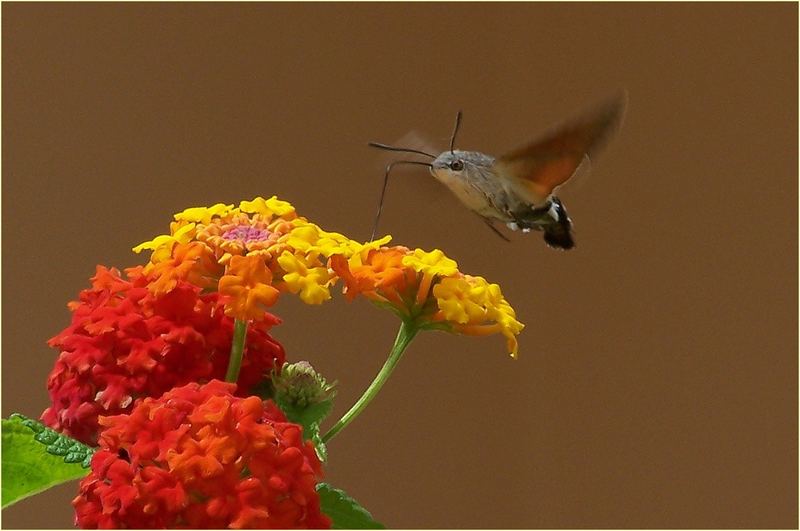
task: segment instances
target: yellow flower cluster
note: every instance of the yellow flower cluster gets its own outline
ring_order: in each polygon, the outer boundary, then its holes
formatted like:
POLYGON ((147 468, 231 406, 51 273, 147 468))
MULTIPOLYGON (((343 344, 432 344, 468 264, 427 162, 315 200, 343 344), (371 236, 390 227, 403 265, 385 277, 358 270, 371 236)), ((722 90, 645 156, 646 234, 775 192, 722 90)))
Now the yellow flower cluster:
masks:
POLYGON ((326 231, 297 214, 292 204, 273 197, 241 202, 238 207, 228 204, 189 208, 175 215, 168 234, 158 236, 134 248, 134 252, 153 251, 144 273, 152 278, 151 289, 158 293, 168 292, 182 279, 206 288, 214 288, 227 297, 226 312, 237 319, 256 319, 276 301, 280 292, 296 293, 306 304, 319 304, 331 298, 331 287, 341 279, 347 299, 360 295, 390 309, 420 328, 432 328, 473 335, 501 334, 506 337, 511 355, 517 355, 517 336, 523 327, 497 285, 488 283, 485 279, 462 274, 455 262, 438 249, 430 252, 397 246, 388 247, 391 236, 362 244, 338 233, 326 231))

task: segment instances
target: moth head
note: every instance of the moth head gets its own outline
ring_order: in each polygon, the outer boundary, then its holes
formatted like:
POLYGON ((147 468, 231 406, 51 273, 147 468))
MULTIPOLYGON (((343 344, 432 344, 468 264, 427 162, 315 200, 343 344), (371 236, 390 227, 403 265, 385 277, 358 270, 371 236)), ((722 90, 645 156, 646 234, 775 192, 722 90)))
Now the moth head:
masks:
POLYGON ((471 152, 455 150, 441 153, 431 164, 431 171, 436 178, 443 179, 451 179, 462 178, 470 171, 476 168, 492 166, 493 158, 478 152, 471 152))
POLYGON ((442 170, 443 171, 448 171, 454 173, 458 173, 463 171, 465 167, 465 153, 460 151, 447 151, 440 154, 432 163, 432 171, 442 170))

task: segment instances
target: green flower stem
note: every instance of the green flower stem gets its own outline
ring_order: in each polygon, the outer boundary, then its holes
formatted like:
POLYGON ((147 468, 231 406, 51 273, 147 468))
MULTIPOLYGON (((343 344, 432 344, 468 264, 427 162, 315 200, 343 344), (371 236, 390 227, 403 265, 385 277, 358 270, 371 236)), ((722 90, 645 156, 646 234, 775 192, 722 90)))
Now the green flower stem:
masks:
POLYGON ((342 430, 360 414, 378 393, 395 368, 405 350, 420 329, 413 321, 404 320, 400 327, 395 341, 387 360, 373 381, 364 393, 345 415, 322 437, 322 442, 327 442, 342 430))
POLYGON ((235 319, 234 324, 234 332, 231 349, 230 358, 225 381, 235 383, 237 382, 242 362, 245 342, 247 334, 248 322, 244 320, 235 319))

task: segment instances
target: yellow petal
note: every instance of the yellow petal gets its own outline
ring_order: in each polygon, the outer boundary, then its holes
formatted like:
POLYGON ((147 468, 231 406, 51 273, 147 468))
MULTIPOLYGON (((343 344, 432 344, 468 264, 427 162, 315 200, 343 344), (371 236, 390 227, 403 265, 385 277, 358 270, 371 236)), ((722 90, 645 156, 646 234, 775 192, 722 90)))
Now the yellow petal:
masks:
POLYGON ((181 212, 174 215, 174 219, 178 221, 198 222, 205 225, 209 224, 213 217, 223 217, 229 214, 234 209, 233 205, 226 205, 222 203, 218 203, 210 207, 194 207, 188 208, 181 212))

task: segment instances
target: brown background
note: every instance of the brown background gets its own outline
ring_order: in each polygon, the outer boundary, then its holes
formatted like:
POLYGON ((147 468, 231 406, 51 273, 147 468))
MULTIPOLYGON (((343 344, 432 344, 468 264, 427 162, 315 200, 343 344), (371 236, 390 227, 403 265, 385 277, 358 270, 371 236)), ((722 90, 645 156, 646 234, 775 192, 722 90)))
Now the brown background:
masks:
MULTIPOLYGON (((368 236, 386 157, 364 146, 368 140, 395 141, 414 129, 444 148, 456 109, 466 111, 459 146, 497 154, 521 143, 621 86, 630 90, 629 112, 622 131, 595 162, 591 177, 562 194, 577 227, 578 249, 568 253, 551 251, 536 234, 503 243, 422 170, 401 172, 391 185, 383 226, 401 244, 446 250, 463 269, 498 281, 526 324, 519 362, 506 358, 499 338, 477 339, 430 333, 418 338, 374 405, 331 444, 327 480, 345 489, 390 527, 797 527, 797 5, 788 4, 284 5, 3 5, 3 412, 36 415, 46 406, 45 379, 55 355, 44 343, 69 321, 65 303, 86 285, 96 263, 126 266, 142 261, 129 248, 166 230, 171 214, 189 206, 278 194, 320 225, 361 239, 368 236)), ((275 310, 287 320, 276 332, 293 360, 307 358, 341 385, 336 417, 353 402, 383 362, 397 324, 392 316, 366 304, 338 301, 313 309, 286 296, 275 310)), ((70 526, 72 484, 3 511, 5 527, 70 526)))

